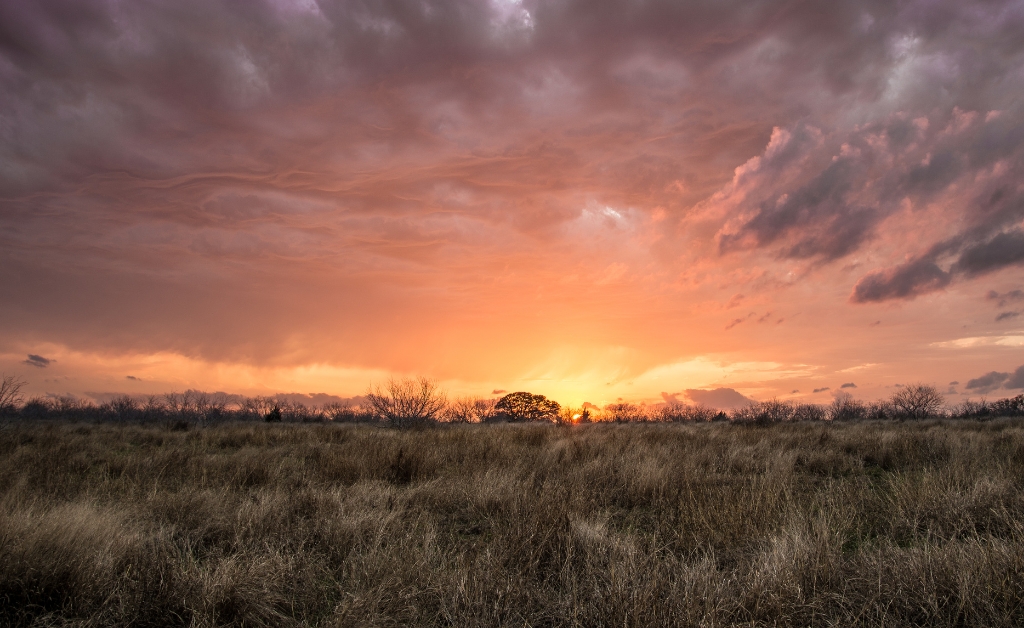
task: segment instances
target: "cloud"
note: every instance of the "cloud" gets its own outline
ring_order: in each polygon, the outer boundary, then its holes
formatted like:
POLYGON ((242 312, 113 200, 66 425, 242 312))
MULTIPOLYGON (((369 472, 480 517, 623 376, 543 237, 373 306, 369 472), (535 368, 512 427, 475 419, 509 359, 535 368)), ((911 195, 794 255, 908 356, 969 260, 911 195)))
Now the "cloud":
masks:
POLYGON ((491 393, 493 395, 505 394, 507 391, 503 389, 493 389, 491 393))
POLYGON ((660 392, 660 395, 665 404, 674 405, 680 403, 677 397, 680 393, 674 393, 660 392))
MULTIPOLYGON (((978 233, 988 231, 992 226, 975 227, 974 233, 967 233, 935 244, 927 253, 916 259, 883 271, 876 271, 865 276, 856 284, 850 299, 855 303, 876 302, 897 299, 909 299, 946 288, 954 279, 970 279, 1024 263, 1024 232, 1017 230, 1002 232, 983 242, 972 242, 978 233), (937 259, 951 254, 959 255, 948 271, 943 271, 937 264, 937 259)), ((1015 220, 1024 217, 1024 198, 1019 198, 1005 211, 998 213, 999 220, 994 222, 997 228, 1008 216, 1015 220)), ((989 291, 989 298, 999 298, 1001 303, 1006 301, 993 291, 989 291)))
POLYGON ((979 393, 986 393, 996 389, 1008 379, 1009 379, 1011 374, 993 371, 977 378, 971 379, 967 382, 965 388, 979 393))
POLYGON ((1007 379, 1004 384, 1004 388, 1009 389, 1016 389, 1014 390, 1024 389, 1024 365, 1020 366, 1007 379))
POLYGON ((921 259, 884 271, 877 271, 862 278, 856 285, 851 296, 851 302, 858 303, 878 302, 894 299, 904 299, 938 290, 948 285, 950 281, 950 275, 942 270, 930 259, 921 259))
POLYGON ((142 381, 141 379, 131 375, 127 375, 126 378, 127 379, 133 381, 142 381))
POLYGON ((830 387, 820 387, 822 388, 817 388, 813 389, 813 393, 818 393, 828 391, 830 390, 830 387))
POLYGON ((997 315, 994 322, 999 322, 1017 317, 1022 313, 1018 311, 1006 311, 1008 312, 1003 312, 997 315))
POLYGON ((998 302, 998 307, 1005 307, 1010 302, 1024 300, 1024 291, 1018 289, 1000 293, 994 290, 989 291, 985 297, 989 300, 993 300, 998 302))
MULTIPOLYGON (((840 0, 823 5, 770 0, 733 3, 659 1, 622 3, 437 0, 407 2, 182 0, 174 3, 41 0, 0 3, 0 208, 0 345, 32 339, 98 355, 178 353, 208 363, 324 365, 404 373, 437 369, 457 381, 512 381, 568 333, 572 343, 626 347, 649 365, 691 350, 691 341, 652 340, 649 330, 692 321, 653 312, 647 304, 704 300, 794 319, 789 306, 764 299, 783 284, 818 294, 853 291, 858 303, 906 299, 1018 265, 1024 144, 1019 6, 1013 2, 868 3, 840 0), (318 294, 318 308, 293 307, 318 294)), ((694 336, 713 335, 748 319, 703 320, 693 315, 694 336)), ((815 339, 829 334, 832 316, 808 327, 815 339)))
POLYGON ((991 272, 1006 267, 1024 263, 1024 232, 1017 230, 1000 233, 987 242, 976 244, 965 249, 953 267, 953 271, 971 277, 991 272))
POLYGON ((956 380, 949 382, 950 387, 951 386, 954 386, 959 385, 960 382, 956 380))
POLYGON ((729 409, 748 405, 754 401, 731 388, 716 388, 711 390, 691 389, 687 389, 684 391, 687 397, 695 403, 721 409, 729 409))
POLYGON ((735 318, 726 325, 724 329, 728 330, 752 318, 756 313, 752 312, 745 317, 735 318))
POLYGON ((857 388, 856 384, 851 382, 849 383, 843 383, 840 387, 841 389, 852 388, 857 388))
POLYGON ((33 354, 29 354, 26 360, 22 363, 40 368, 45 368, 49 366, 53 361, 42 356, 33 354))

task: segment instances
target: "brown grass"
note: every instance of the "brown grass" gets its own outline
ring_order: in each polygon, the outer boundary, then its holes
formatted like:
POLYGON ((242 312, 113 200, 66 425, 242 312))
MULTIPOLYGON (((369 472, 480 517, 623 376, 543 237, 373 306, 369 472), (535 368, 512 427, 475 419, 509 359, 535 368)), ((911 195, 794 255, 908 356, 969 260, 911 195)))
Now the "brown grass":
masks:
POLYGON ((1001 420, 983 423, 958 422, 744 425, 457 426, 402 431, 362 425, 286 425, 236 424, 184 431, 138 426, 7 423, 0 430, 0 623, 15 625, 339 625, 558 626, 741 625, 846 625, 1013 626, 1024 622, 1024 422, 1001 420))

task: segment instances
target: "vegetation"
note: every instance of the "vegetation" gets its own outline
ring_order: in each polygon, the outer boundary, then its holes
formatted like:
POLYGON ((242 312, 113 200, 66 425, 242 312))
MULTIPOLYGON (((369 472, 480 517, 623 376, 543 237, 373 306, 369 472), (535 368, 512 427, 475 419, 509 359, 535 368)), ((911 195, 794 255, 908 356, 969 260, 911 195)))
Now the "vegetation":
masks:
POLYGON ((499 400, 495 406, 495 418, 511 422, 534 421, 557 421, 560 413, 560 405, 552 400, 547 399, 544 395, 532 394, 528 392, 515 392, 506 395, 499 400))
POLYGON ((446 394, 439 389, 437 382, 424 376, 417 379, 392 379, 384 386, 371 387, 366 396, 375 416, 396 425, 403 426, 416 425, 436 421, 443 413, 447 404, 446 394))
POLYGON ((727 412, 702 405, 614 403, 600 408, 587 403, 585 408, 563 407, 541 395, 524 392, 509 393, 500 399, 449 398, 435 381, 427 378, 395 380, 368 390, 364 404, 332 403, 310 406, 288 400, 287 396, 242 398, 196 391, 144 397, 118 396, 99 405, 69 396, 34 398, 24 403, 21 391, 25 383, 13 377, 0 378, 0 416, 40 419, 54 418, 86 421, 147 422, 207 425, 232 421, 374 423, 403 427, 451 423, 509 422, 545 422, 564 424, 599 422, 721 422, 768 424, 778 422, 880 420, 919 420, 925 418, 979 419, 1024 416, 1024 395, 992 401, 967 399, 955 405, 943 405, 943 396, 932 386, 917 384, 901 387, 888 399, 866 403, 841 390, 828 405, 806 404, 772 398, 727 412))
POLYGON ((724 625, 834 626, 845 625, 1013 626, 1024 622, 1024 426, 1018 419, 983 421, 735 423, 545 425, 541 424, 464 425, 399 431, 366 424, 170 423, 149 425, 15 420, 0 426, 0 625, 266 626, 311 625, 595 626, 724 625))

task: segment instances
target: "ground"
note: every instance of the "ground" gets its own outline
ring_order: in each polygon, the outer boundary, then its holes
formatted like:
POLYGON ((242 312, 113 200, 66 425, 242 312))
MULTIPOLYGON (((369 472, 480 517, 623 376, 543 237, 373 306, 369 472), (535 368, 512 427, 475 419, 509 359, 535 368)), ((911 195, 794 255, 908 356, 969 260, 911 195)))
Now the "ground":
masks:
POLYGON ((0 430, 0 625, 436 625, 459 626, 854 625, 1007 626, 1024 624, 1024 421, 999 419, 990 421, 811 423, 770 425, 468 425, 402 430, 363 425, 230 424, 204 427, 8 421, 0 430))

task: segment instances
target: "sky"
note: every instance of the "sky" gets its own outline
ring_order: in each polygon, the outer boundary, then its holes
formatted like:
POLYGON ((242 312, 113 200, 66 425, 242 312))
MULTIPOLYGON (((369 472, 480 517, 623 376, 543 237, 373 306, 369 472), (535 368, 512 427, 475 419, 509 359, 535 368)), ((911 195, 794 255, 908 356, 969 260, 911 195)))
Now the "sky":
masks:
POLYGON ((992 0, 846 1, 702 0, 3 0, 0 4, 0 371, 24 379, 29 394, 159 393, 190 388, 243 394, 322 393, 351 397, 390 377, 429 376, 454 394, 489 397, 501 390, 528 390, 568 403, 701 401, 717 388, 748 398, 827 403, 838 390, 873 400, 915 382, 938 386, 950 400, 1020 395, 1024 385, 1024 2, 992 0))

